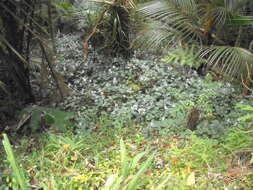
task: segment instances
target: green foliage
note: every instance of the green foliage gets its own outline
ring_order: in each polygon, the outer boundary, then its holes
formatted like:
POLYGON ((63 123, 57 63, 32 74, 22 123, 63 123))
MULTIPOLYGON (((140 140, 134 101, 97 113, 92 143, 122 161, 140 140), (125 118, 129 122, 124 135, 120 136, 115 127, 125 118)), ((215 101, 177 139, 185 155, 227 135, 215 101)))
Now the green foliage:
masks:
POLYGON ((153 156, 151 156, 142 164, 140 168, 136 173, 132 173, 138 165, 138 163, 143 157, 146 153, 144 152, 140 153, 133 158, 131 162, 127 161, 129 160, 127 153, 125 145, 122 139, 121 138, 120 144, 121 164, 121 171, 119 175, 111 175, 107 180, 104 187, 101 189, 106 190, 116 190, 120 189, 125 188, 129 190, 133 190, 137 189, 142 185, 144 185, 143 179, 141 177, 144 173, 150 166, 152 164, 153 156))
POLYGON ((66 2, 62 2, 56 1, 55 2, 54 4, 57 5, 57 8, 65 12, 72 12, 73 11, 73 7, 70 3, 66 2))
POLYGON ((213 101, 218 101, 213 97, 219 97, 219 92, 220 84, 206 83, 207 86, 206 89, 201 90, 201 94, 200 94, 192 99, 187 99, 188 95, 181 92, 180 95, 178 92, 178 103, 170 109, 170 113, 169 117, 163 120, 157 120, 151 122, 149 130, 153 131, 158 131, 158 133, 166 135, 169 133, 173 133, 177 134, 185 131, 185 126, 187 121, 187 117, 190 111, 193 107, 197 108, 201 113, 200 119, 198 123, 197 130, 197 134, 204 136, 215 138, 218 138, 224 134, 228 127, 224 125, 224 123, 216 116, 218 115, 220 116, 225 114, 221 112, 217 113, 217 111, 214 105, 215 105, 213 101))
POLYGON ((252 53, 248 50, 250 43, 241 43, 243 36, 248 32, 241 32, 246 31, 246 27, 252 27, 252 10, 246 13, 244 8, 250 6, 250 1, 211 1, 201 2, 193 0, 191 1, 181 1, 169 0, 167 1, 155 1, 144 4, 139 8, 138 12, 143 16, 144 26, 140 27, 141 31, 139 36, 136 41, 137 45, 145 48, 156 49, 158 48, 162 50, 167 49, 169 52, 165 60, 170 61, 182 61, 183 65, 191 65, 195 63, 194 59, 207 62, 210 68, 218 69, 221 74, 231 79, 241 79, 242 74, 244 80, 249 71, 251 73, 253 69, 251 65, 253 58, 252 53), (176 44, 183 43, 190 49, 180 49, 172 50, 176 44), (198 49, 192 55, 191 51, 194 49, 198 49), (201 52, 199 56, 196 56, 199 51, 201 52), (187 63, 187 57, 190 61, 187 63), (245 15, 250 14, 251 16, 245 15))
POLYGON ((224 74, 236 79, 241 79, 241 78, 245 79, 252 70, 252 66, 253 56, 251 52, 245 49, 238 47, 217 46, 213 46, 211 47, 207 47, 203 48, 201 54, 200 52, 200 57, 206 57, 207 54, 207 62, 210 66, 211 67, 215 69, 218 69, 220 73, 224 75, 224 74))
MULTIPOLYGON (((145 130, 147 134, 151 131, 156 131, 161 134, 176 133, 185 131, 185 125, 187 116, 191 108, 194 106, 201 110, 201 120, 197 128, 198 134, 216 138, 224 134, 227 129, 240 125, 237 120, 242 112, 233 106, 238 102, 236 95, 240 92, 237 86, 226 83, 220 83, 200 78, 193 70, 189 70, 181 67, 173 68, 170 62, 160 62, 158 58, 151 56, 147 57, 143 60, 137 59, 133 59, 127 62, 119 58, 111 59, 100 55, 95 52, 93 56, 97 58, 96 62, 92 62, 92 56, 85 61, 78 58, 77 53, 81 58, 82 51, 79 52, 81 45, 76 42, 74 37, 64 36, 62 39, 64 43, 59 44, 63 61, 62 64, 57 65, 59 71, 64 73, 67 79, 73 77, 69 69, 77 69, 75 81, 70 81, 68 85, 77 92, 71 96, 66 98, 64 102, 61 106, 66 110, 75 111, 80 113, 80 117, 77 118, 78 122, 78 131, 91 130, 95 127, 98 116, 102 116, 108 119, 117 122, 121 121, 121 125, 127 125, 133 122, 141 123, 148 127, 145 130), (65 51, 69 46, 72 47, 69 51, 65 51), (81 67, 77 66, 81 63, 81 67)), ((249 101, 242 100, 244 103, 249 101)))
POLYGON ((71 121, 72 117, 73 119, 74 113, 72 112, 68 112, 62 111, 56 108, 38 107, 30 107, 25 109, 20 113, 30 114, 32 115, 31 118, 30 124, 29 124, 32 131, 34 132, 42 127, 46 127, 49 126, 53 128, 54 130, 63 131, 70 127, 73 127, 73 123, 71 121))
MULTIPOLYGON (((23 138, 20 143, 20 146, 15 146, 15 152, 19 159, 21 164, 26 166, 30 178, 34 180, 36 187, 47 189, 50 183, 53 188, 60 189, 103 189, 107 190, 118 189, 149 189, 153 190, 164 189, 204 189, 208 187, 210 189, 220 189, 228 186, 227 181, 223 181, 230 166, 228 160, 234 153, 226 150, 228 146, 232 151, 237 151, 244 147, 232 142, 239 142, 242 136, 234 134, 241 132, 235 130, 230 132, 223 138, 228 140, 215 140, 196 136, 194 133, 189 133, 188 137, 184 138, 177 136, 167 137, 156 137, 146 138, 140 133, 141 129, 140 126, 131 126, 127 128, 117 128, 116 126, 106 127, 102 125, 96 132, 74 135, 69 131, 65 133, 55 135, 51 133, 42 134, 36 137, 36 142, 28 138, 23 138), (211 177, 216 174, 220 178, 211 177)), ((238 187, 246 187, 250 189, 252 185, 247 185, 246 181, 242 181, 238 187)), ((13 176, 5 173, 4 184, 7 178, 13 181, 13 176)), ((3 162, 2 171, 7 167, 6 162, 3 162)), ((109 120, 106 125, 109 126, 109 120)))
POLYGON ((217 120, 213 120, 209 121, 207 120, 205 120, 201 122, 200 123, 197 127, 197 134, 203 136, 214 138, 216 139, 220 137, 226 133, 228 127, 225 125, 224 124, 224 123, 217 120))
MULTIPOLYGON (((96 23, 103 8, 101 5, 101 4, 95 2, 89 1, 85 1, 78 3, 74 4, 73 9, 73 14, 77 17, 78 27, 85 30, 85 35, 89 35, 92 31, 92 30, 96 23)), ((108 20, 107 18, 106 20, 108 20)))
POLYGON ((253 110, 253 106, 240 104, 237 104, 236 107, 244 111, 250 112, 246 115, 239 118, 243 121, 252 121, 253 117, 253 112, 252 114, 253 110))
POLYGON ((48 137, 49 142, 45 148, 47 152, 56 152, 63 147, 64 148, 72 151, 76 153, 82 150, 86 148, 84 147, 83 146, 83 141, 82 139, 77 137, 75 138, 71 138, 67 136, 59 136, 52 134, 51 133, 48 137))
POLYGON ((195 49, 197 48, 193 46, 189 47, 180 47, 180 46, 176 48, 172 48, 168 50, 168 54, 161 60, 163 61, 174 64, 178 64, 180 63, 181 65, 188 66, 192 67, 197 68, 202 64, 207 62, 207 60, 201 59, 199 57, 198 53, 198 49, 195 49))
MULTIPOLYGON (((80 23, 83 24, 85 32, 85 47, 91 43, 95 48, 100 48, 101 52, 106 52, 106 54, 110 53, 112 56, 116 56, 120 55, 128 58, 130 54, 130 20, 131 22, 130 15, 131 11, 135 8, 135 2, 132 0, 124 0, 116 3, 116 1, 95 1, 84 1, 76 6, 75 12, 78 14, 80 23)), ((88 49, 83 50, 88 53, 88 49)))
POLYGON ((30 189, 28 187, 27 179, 25 177, 24 172, 19 166, 13 153, 13 151, 8 138, 7 135, 4 134, 3 136, 4 138, 2 143, 3 143, 4 148, 7 155, 7 158, 13 171, 15 178, 17 183, 21 189, 22 190, 26 190, 30 189))
POLYGON ((225 138, 224 143, 225 143, 224 145, 227 150, 233 152, 237 150, 239 150, 243 148, 247 148, 250 147, 251 144, 252 146, 251 137, 249 134, 244 131, 240 130, 232 130, 232 131, 228 133, 228 134, 225 138))
MULTIPOLYGON (((182 162, 177 164, 184 164, 180 166, 183 167, 185 166, 185 164, 191 168, 197 168, 206 167, 211 168, 210 163, 215 163, 216 159, 222 155, 219 155, 219 148, 218 142, 217 140, 213 140, 206 138, 201 138, 197 136, 194 134, 190 134, 189 140, 185 142, 187 144, 175 144, 172 148, 172 152, 174 153, 170 156, 178 158, 182 162)), ((224 167, 223 164, 225 163, 220 163, 219 166, 224 167)))

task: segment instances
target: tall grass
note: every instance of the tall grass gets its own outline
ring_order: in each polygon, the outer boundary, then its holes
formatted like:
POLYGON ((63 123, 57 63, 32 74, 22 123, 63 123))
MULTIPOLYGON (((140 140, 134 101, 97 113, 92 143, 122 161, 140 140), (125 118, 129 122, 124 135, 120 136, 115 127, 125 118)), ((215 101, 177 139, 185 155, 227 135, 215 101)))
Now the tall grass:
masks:
POLYGON ((24 173, 20 167, 19 167, 14 155, 11 145, 8 138, 6 134, 4 134, 3 137, 3 141, 2 141, 5 151, 7 155, 7 159, 9 162, 14 174, 16 180, 18 184, 21 189, 22 190, 27 190, 29 189, 28 184, 25 177, 24 173))

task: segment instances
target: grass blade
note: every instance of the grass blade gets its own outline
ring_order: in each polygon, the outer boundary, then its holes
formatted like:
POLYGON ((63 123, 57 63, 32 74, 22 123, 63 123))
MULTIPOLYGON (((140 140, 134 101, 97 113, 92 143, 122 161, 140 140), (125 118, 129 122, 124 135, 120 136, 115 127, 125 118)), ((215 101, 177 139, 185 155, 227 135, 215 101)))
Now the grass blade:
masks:
POLYGON ((11 145, 8 138, 6 134, 4 134, 3 144, 5 151, 7 155, 7 158, 13 170, 14 174, 15 177, 21 189, 22 190, 27 190, 29 189, 23 172, 19 166, 18 165, 13 153, 11 145))

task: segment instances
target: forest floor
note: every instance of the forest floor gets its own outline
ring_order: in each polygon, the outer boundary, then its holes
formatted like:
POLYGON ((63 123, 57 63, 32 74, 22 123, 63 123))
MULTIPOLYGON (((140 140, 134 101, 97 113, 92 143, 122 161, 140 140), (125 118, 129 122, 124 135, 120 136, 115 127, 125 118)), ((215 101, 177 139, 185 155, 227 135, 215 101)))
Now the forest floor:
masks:
MULTIPOLYGON (((13 165, 14 159, 8 151, 4 151, 6 147, 0 146, 0 190, 20 189, 20 183, 26 184, 28 189, 59 190, 101 190, 132 190, 136 189, 165 190, 195 190, 232 190, 241 189, 249 190, 253 189, 253 178, 252 103, 252 96, 246 97, 240 97, 241 89, 236 85, 225 82, 219 82, 213 81, 212 75, 198 76, 194 70, 169 63, 162 62, 160 57, 150 56, 144 59, 137 56, 127 62, 121 59, 101 57, 97 54, 91 55, 88 60, 83 59, 82 45, 77 43, 78 39, 74 35, 61 37, 58 49, 60 58, 56 70, 63 75, 68 86, 72 91, 60 104, 43 106, 42 104, 27 106, 17 114, 18 121, 9 137, 18 165, 13 165), (198 113, 196 117, 191 117, 192 113, 198 113), (25 174, 19 178, 17 172, 25 174)), ((55 97, 55 89, 37 89, 38 93, 44 93, 42 97, 55 97)), ((35 77, 32 81, 34 86, 39 80, 35 77)))

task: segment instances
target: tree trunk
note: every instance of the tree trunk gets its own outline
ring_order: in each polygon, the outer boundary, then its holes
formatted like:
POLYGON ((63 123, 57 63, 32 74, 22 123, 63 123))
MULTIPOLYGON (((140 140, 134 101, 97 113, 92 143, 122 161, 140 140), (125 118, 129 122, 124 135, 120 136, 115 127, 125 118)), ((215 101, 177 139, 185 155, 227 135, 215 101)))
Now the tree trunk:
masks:
POLYGON ((29 72, 29 65, 25 65, 20 59, 17 55, 18 52, 22 57, 24 53, 23 51, 24 39, 25 32, 18 20, 11 13, 15 13, 20 20, 24 19, 21 15, 17 15, 18 13, 18 6, 22 6, 22 2, 17 3, 8 1, 4 3, 0 4, 0 16, 1 16, 4 28, 4 33, 2 34, 5 39, 9 44, 9 46, 5 44, 6 49, 2 49, 1 54, 2 64, 6 65, 11 78, 14 82, 16 86, 19 97, 27 103, 33 102, 34 100, 30 83, 29 72), (16 53, 12 50, 14 49, 17 53, 16 53))

